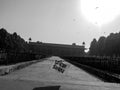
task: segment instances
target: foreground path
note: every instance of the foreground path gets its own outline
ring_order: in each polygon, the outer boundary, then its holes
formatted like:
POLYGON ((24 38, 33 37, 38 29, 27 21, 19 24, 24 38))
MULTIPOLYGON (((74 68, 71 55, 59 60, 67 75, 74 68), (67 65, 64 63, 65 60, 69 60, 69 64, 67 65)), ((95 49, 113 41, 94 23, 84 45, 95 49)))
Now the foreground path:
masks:
MULTIPOLYGON (((120 90, 120 86, 119 84, 115 84, 105 83, 83 71, 83 70, 78 68, 63 60, 63 61, 67 66, 64 73, 58 72, 57 70, 53 69, 53 66, 55 62, 55 60, 62 60, 61 58, 57 57, 50 57, 52 58, 48 58, 42 62, 39 62, 25 68, 11 73, 11 74, 4 76, 0 76, 0 90, 42 90, 40 89, 34 89, 37 87, 54 86, 59 85, 61 86, 59 90, 120 90)), ((51 90, 53 89, 49 89, 47 90, 51 90)), ((46 90, 45 88, 44 90, 46 90)))

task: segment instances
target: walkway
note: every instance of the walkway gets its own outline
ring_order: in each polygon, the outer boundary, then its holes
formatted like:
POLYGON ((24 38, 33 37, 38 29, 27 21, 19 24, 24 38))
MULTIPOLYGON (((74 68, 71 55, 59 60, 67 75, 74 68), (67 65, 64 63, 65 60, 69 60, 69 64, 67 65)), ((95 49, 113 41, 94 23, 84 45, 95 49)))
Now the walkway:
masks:
MULTIPOLYGON (((93 76, 90 75, 81 69, 78 68, 65 61, 58 57, 52 57, 48 58, 42 62, 39 62, 31 65, 25 68, 11 73, 11 74, 4 76, 0 76, 0 90, 32 90, 37 87, 52 86, 60 85, 61 86, 59 90, 120 90, 120 86, 119 84, 105 83, 98 79, 93 76), (62 73, 54 69, 53 68, 54 63, 55 65, 55 60, 60 61, 58 60, 62 60, 65 65, 66 63, 67 67, 65 69, 64 73, 62 73)), ((38 90, 40 90, 39 88, 38 90)))

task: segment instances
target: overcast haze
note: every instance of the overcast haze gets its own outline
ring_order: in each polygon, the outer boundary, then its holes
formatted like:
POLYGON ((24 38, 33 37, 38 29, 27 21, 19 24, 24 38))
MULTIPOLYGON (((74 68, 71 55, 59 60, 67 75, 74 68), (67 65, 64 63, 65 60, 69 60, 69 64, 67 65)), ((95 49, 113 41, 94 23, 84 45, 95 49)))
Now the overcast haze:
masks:
POLYGON ((90 43, 93 39, 94 38, 98 38, 103 35, 105 36, 112 32, 119 32, 120 28, 120 17, 118 17, 112 22, 101 27, 98 26, 90 23, 90 22, 87 21, 81 13, 80 6, 80 0, 0 0, 0 28, 4 28, 8 30, 7 31, 11 33, 15 32, 27 41, 30 36, 32 39, 32 41, 41 41, 43 42, 54 43, 69 44, 76 43, 80 45, 82 45, 83 40, 86 44, 86 47, 89 47, 90 43))

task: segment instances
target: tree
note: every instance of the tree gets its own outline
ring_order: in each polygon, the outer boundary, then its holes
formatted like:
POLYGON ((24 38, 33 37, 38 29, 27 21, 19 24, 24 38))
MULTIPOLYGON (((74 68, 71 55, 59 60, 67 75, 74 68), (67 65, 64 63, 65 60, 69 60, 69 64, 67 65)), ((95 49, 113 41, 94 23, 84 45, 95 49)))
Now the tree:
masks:
POLYGON ((30 43, 32 40, 30 36, 29 41, 30 43))
POLYGON ((83 42, 82 45, 85 46, 85 42, 83 42))
POLYGON ((103 37, 100 37, 97 43, 97 48, 96 48, 99 56, 102 56, 106 54, 104 53, 105 47, 105 40, 106 38, 102 36, 103 37))
POLYGON ((5 44, 7 34, 8 34, 6 30, 3 28, 1 28, 0 31, 0 48, 2 49, 6 48, 6 42, 5 44))
POLYGON ((92 41, 89 49, 90 49, 89 54, 92 55, 97 55, 97 40, 96 39, 92 39, 94 40, 92 41))
POLYGON ((90 47, 90 52, 89 50, 90 54, 90 55, 94 55, 105 56, 103 55, 108 56, 112 56, 110 57, 116 56, 120 56, 120 32, 118 33, 111 33, 109 36, 105 37, 102 36, 102 38, 101 36, 97 42, 96 39, 92 39, 94 40, 92 41, 90 47))
POLYGON ((15 31, 13 34, 8 33, 3 27, 1 30, 0 28, 0 49, 3 49, 9 51, 15 51, 19 52, 28 51, 28 45, 23 38, 22 38, 18 35, 17 34, 15 31))

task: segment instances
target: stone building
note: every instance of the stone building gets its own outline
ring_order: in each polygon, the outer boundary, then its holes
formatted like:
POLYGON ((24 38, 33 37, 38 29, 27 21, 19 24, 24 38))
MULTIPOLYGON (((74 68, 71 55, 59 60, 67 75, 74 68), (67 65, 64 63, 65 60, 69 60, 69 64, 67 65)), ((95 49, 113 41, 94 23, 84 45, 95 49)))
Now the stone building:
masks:
POLYGON ((60 44, 49 43, 35 42, 30 42, 29 44, 31 48, 31 52, 40 54, 45 55, 61 56, 76 56, 77 57, 84 56, 85 52, 83 51, 85 50, 84 46, 74 45, 60 44))

